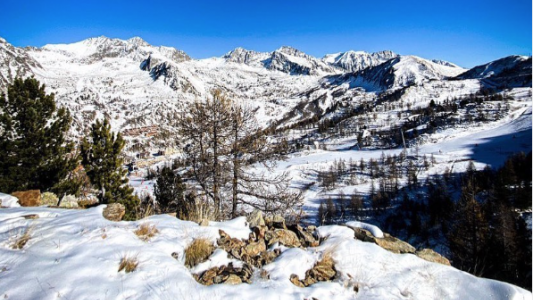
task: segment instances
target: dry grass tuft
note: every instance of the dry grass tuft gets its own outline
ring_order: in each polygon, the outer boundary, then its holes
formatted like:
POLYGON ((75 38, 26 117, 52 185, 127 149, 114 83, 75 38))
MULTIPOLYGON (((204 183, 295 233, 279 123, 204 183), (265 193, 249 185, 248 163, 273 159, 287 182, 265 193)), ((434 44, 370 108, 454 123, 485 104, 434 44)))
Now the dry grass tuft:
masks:
POLYGON ((24 231, 23 233, 22 231, 15 237, 15 241, 12 243, 11 247, 14 249, 23 249, 23 248, 27 243, 31 237, 31 235, 32 227, 27 227, 24 231))
POLYGON ((123 270, 127 273, 129 273, 135 271, 139 263, 137 255, 131 256, 127 254, 125 254, 121 259, 118 270, 119 273, 123 270))
POLYGON ((142 240, 146 242, 159 233, 159 230, 153 225, 149 223, 143 223, 138 229, 133 232, 142 240))
POLYGON ((215 249, 212 242, 204 238, 196 239, 185 249, 185 265, 190 268, 202 262, 206 261, 215 249))

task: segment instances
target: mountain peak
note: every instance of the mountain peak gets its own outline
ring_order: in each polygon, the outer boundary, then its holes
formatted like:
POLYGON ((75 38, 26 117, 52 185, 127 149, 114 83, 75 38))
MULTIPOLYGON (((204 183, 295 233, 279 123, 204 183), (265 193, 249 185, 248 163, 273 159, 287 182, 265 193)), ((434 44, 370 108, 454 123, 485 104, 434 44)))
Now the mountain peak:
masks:
POLYGON ((376 66, 384 62, 393 58, 398 57, 398 54, 388 50, 381 51, 373 53, 369 53, 364 51, 357 51, 349 50, 349 51, 332 54, 325 55, 322 60, 327 63, 334 66, 345 70, 351 72, 355 72, 370 67, 376 66))
POLYGON ((281 47, 274 52, 279 52, 285 54, 302 57, 308 55, 303 52, 295 48, 288 46, 283 46, 281 47))
POLYGON ((149 45, 146 41, 141 38, 137 36, 136 36, 127 40, 126 42, 134 45, 141 46, 147 46, 149 45))

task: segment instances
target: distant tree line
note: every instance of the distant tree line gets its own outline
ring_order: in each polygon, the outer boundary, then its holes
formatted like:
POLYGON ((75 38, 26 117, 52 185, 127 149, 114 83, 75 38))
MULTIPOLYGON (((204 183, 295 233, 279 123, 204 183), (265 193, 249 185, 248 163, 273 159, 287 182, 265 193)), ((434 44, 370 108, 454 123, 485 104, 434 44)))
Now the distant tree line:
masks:
POLYGON ((422 245, 430 246, 437 241, 444 242, 448 249, 443 251, 451 260, 453 266, 476 275, 509 282, 531 290, 531 231, 527 227, 522 212, 531 210, 531 187, 532 169, 531 152, 528 154, 520 153, 513 155, 496 171, 488 167, 478 172, 472 163, 465 174, 453 175, 448 171, 440 176, 433 177, 409 193, 405 190, 400 195, 395 206, 382 221, 383 228, 395 235, 422 245))

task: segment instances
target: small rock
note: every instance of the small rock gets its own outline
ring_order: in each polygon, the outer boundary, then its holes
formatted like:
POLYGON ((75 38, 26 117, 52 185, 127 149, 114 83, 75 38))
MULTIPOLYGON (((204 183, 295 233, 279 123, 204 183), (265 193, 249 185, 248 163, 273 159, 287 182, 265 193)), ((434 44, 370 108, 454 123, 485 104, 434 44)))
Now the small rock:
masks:
POLYGON ((316 240, 312 234, 303 229, 300 225, 295 225, 297 226, 292 226, 288 229, 290 229, 297 234, 297 235, 300 239, 302 244, 307 247, 317 247, 319 244, 318 240, 316 240))
POLYGON ((293 273, 290 277, 291 284, 292 282, 295 286, 302 287, 302 288, 305 287, 304 285, 299 279, 298 275, 294 274, 293 273))
POLYGON ((272 220, 272 227, 280 229, 284 229, 286 230, 287 228, 285 223, 285 219, 280 215, 274 215, 273 219, 272 220))
POLYGON ((451 265, 449 260, 438 253, 431 249, 421 249, 423 250, 416 251, 415 255, 425 260, 432 262, 439 263, 444 265, 451 266, 451 265))
POLYGON ((106 208, 104 208, 103 213, 103 217, 111 221, 117 221, 115 222, 121 221, 125 213, 125 207, 123 204, 117 203, 110 203, 112 204, 108 204, 106 208))
POLYGON ((49 192, 44 192, 46 193, 41 194, 41 204, 44 205, 53 206, 57 206, 59 199, 57 195, 53 193, 49 192))
POLYGON ((40 190, 29 190, 25 191, 17 191, 12 193, 12 196, 18 198, 18 202, 21 206, 25 207, 40 206, 41 204, 41 195, 40 190))
POLYGON ((177 260, 179 258, 179 254, 177 252, 173 252, 171 255, 173 258, 177 260))
POLYGON ((247 217, 247 222, 249 223, 249 227, 251 228, 261 226, 265 226, 265 220, 264 222, 262 211, 255 209, 254 209, 252 213, 247 217))
POLYGON ((224 281, 224 284, 234 285, 241 284, 242 282, 241 278, 238 276, 234 274, 230 274, 228 278, 224 281))
POLYGON ((252 230, 255 235, 256 239, 264 239, 265 237, 265 233, 267 232, 268 228, 265 226, 255 226, 257 227, 253 227, 252 230))
POLYGON ((64 208, 78 208, 78 203, 76 197, 73 195, 65 195, 61 200, 59 206, 59 207, 64 208))
POLYGON ((248 255, 253 258, 254 257, 258 256, 261 252, 266 251, 266 246, 264 240, 260 240, 257 242, 253 242, 249 244, 244 247, 244 253, 248 255))
POLYGON ((23 216, 25 220, 26 219, 38 219, 39 217, 39 215, 37 214, 28 214, 30 215, 25 215, 23 216))
POLYGON ((366 242, 369 242, 376 243, 376 238, 367 230, 361 228, 353 227, 348 227, 351 228, 354 232, 354 237, 359 240, 366 242))
POLYGON ((210 226, 209 225, 209 220, 205 219, 202 219, 199 224, 199 226, 204 227, 210 226))
POLYGON ((277 242, 284 245, 288 247, 298 247, 302 246, 297 236, 293 231, 282 229, 277 229, 273 231, 267 231, 265 234, 265 238, 268 242, 268 246, 269 246, 277 242))

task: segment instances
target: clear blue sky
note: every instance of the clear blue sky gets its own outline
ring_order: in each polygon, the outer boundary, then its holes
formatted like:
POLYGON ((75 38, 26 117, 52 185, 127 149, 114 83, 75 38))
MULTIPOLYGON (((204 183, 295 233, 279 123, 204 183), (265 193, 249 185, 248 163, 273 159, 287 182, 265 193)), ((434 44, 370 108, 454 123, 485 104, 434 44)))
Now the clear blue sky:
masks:
POLYGON ((278 0, 264 1, 203 1, 199 0, 179 1, 106 1, 94 0, 42 1, 0 0, 0 36, 16 46, 42 46, 49 43, 69 43, 100 35, 123 39, 139 36, 151 44, 170 46, 183 50, 195 59, 222 55, 238 46, 259 51, 272 51, 283 45, 292 46, 314 56, 321 57, 326 54, 351 50, 377 51, 391 50, 404 55, 416 55, 430 59, 436 58, 450 61, 465 67, 471 67, 512 54, 531 55, 532 35, 532 0, 480 1, 457 0, 437 1, 360 1, 354 0, 320 1, 278 0))

